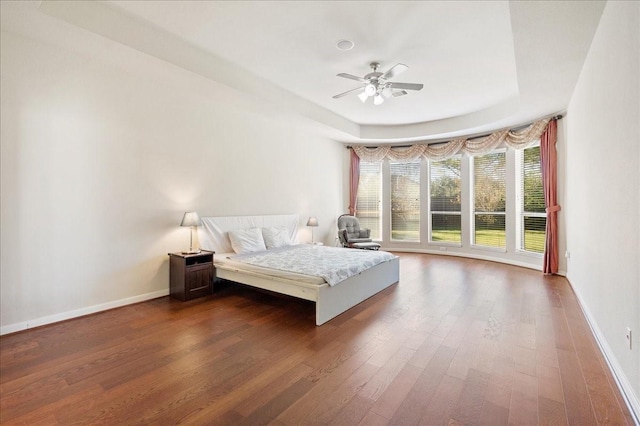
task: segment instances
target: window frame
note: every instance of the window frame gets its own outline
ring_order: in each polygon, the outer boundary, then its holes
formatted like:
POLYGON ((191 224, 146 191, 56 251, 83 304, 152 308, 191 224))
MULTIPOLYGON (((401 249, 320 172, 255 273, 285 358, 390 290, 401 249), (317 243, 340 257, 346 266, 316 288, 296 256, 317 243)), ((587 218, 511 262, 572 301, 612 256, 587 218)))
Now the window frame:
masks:
POLYGON ((421 218, 423 209, 422 200, 422 184, 423 186, 422 177, 422 160, 421 159, 414 161, 394 161, 396 162, 389 161, 389 178, 390 176, 389 187, 390 213, 389 222, 389 241, 395 243, 404 243, 415 244, 421 242, 422 222, 421 218), (394 230, 393 211, 394 190, 393 179, 394 174, 393 171, 393 166, 399 164, 413 164, 417 166, 418 180, 417 179, 418 189, 417 193, 418 201, 418 218, 417 239, 399 239, 393 237, 394 230))
MULTIPOLYGON (((406 171, 393 169, 392 163, 403 163, 386 158, 373 162, 362 162, 368 173, 373 169, 376 185, 380 183, 382 188, 366 186, 372 194, 377 191, 376 204, 360 202, 358 217, 362 217, 362 206, 373 206, 368 213, 364 208, 365 217, 369 216, 369 223, 360 221, 362 226, 372 228, 373 239, 381 243, 385 250, 414 251, 431 253, 448 252, 475 258, 484 258, 538 268, 541 260, 539 232, 528 232, 542 230, 543 223, 530 216, 541 216, 540 189, 537 181, 530 182, 530 169, 536 170, 536 158, 524 151, 527 171, 523 175, 520 169, 519 150, 502 144, 484 154, 472 155, 466 152, 456 154, 460 159, 460 171, 457 163, 438 165, 433 186, 432 178, 433 166, 438 161, 420 157, 420 215, 419 240, 392 239, 392 207, 411 212, 409 216, 396 217, 396 222, 407 220, 412 224, 416 220, 417 210, 413 204, 404 205, 404 196, 392 203, 392 182, 397 184, 396 188, 411 195, 407 200, 412 201, 416 188, 406 191, 402 183, 392 176, 406 174, 412 179, 418 168, 406 171), (530 193, 524 198, 527 207, 535 211, 522 213, 520 206, 522 200, 520 178, 524 181, 530 193), (488 180, 478 173, 479 158, 491 153, 500 153, 499 158, 481 161, 482 168, 486 169, 488 180), (526 238, 527 246, 536 252, 521 250, 523 224, 527 229, 526 238), (500 176, 500 183, 492 182, 490 175, 500 176), (444 182, 438 180, 439 176, 452 177, 444 182), (458 189, 460 198, 460 212, 447 210, 458 210, 458 189), (442 166, 453 166, 451 173, 442 166), (432 211, 432 206, 445 211, 432 211), (491 215, 484 221, 483 214, 491 215), (437 239, 433 240, 435 226, 437 239), (440 220, 438 215, 442 215, 447 219, 440 220), (434 189, 437 196, 432 199, 434 189), (492 212, 481 210, 501 210, 492 212), (460 226, 456 221, 460 217, 460 226)), ((410 229, 412 238, 418 238, 415 227, 410 229)), ((405 226, 399 226, 400 231, 406 231, 405 226)), ((405 235, 396 233, 401 239, 405 235)))
POLYGON ((508 239, 509 239, 507 222, 508 224, 508 184, 507 180, 509 167, 506 147, 499 147, 485 153, 469 157, 469 190, 470 213, 469 222, 469 248, 506 253, 509 245, 508 239), (505 210, 501 212, 481 211, 477 212, 475 207, 476 196, 475 183, 476 158, 492 154, 503 154, 505 163, 504 189, 505 193, 505 210), (493 246, 477 244, 476 239, 476 217, 479 215, 492 215, 504 217, 505 227, 504 231, 505 235, 505 242, 504 246, 493 246))
POLYGON ((427 178, 426 182, 427 186, 427 197, 428 233, 428 243, 440 246, 462 247, 464 238, 463 213, 462 205, 464 204, 463 195, 463 188, 464 182, 462 174, 463 164, 464 159, 462 154, 455 154, 452 158, 458 158, 460 162, 460 167, 459 171, 460 175, 460 198, 461 206, 460 211, 436 211, 432 210, 432 164, 444 160, 427 160, 428 167, 427 178), (433 214, 440 215, 454 215, 460 217, 460 242, 441 240, 433 240, 433 214))
MULTIPOLYGON (((524 210, 524 191, 523 172, 524 150, 541 146, 539 141, 526 148, 515 151, 515 157, 516 202, 515 201, 516 214, 516 253, 542 258, 546 249, 546 227, 545 230, 545 246, 542 252, 533 251, 525 249, 525 222, 524 224, 525 217, 536 217, 545 218, 545 224, 547 219, 547 212, 529 212, 524 210)), ((542 169, 539 175, 542 181, 542 169)))
POLYGON ((383 203, 384 199, 383 190, 383 181, 384 177, 383 172, 382 162, 360 162, 360 179, 358 187, 358 195, 357 200, 362 196, 361 192, 362 176, 362 165, 364 164, 373 166, 377 166, 378 172, 378 191, 377 210, 378 214, 377 229, 374 229, 362 219, 364 218, 358 216, 360 209, 359 203, 356 201, 356 211, 355 215, 361 222, 365 222, 364 224, 360 223, 362 228, 369 228, 371 231, 371 238, 375 241, 383 241, 383 230, 384 210, 383 203))

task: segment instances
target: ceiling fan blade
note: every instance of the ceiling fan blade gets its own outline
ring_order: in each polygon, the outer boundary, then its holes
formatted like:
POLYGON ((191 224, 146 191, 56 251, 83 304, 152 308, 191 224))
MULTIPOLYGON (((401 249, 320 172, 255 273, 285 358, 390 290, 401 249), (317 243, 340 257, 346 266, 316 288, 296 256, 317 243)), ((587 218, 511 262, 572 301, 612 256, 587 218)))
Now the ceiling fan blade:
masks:
POLYGON ((358 87, 347 91, 333 96, 334 99, 337 99, 345 96, 353 92, 359 91, 363 91, 364 89, 364 87, 358 87))
POLYGON ((400 63, 398 63, 387 71, 382 75, 382 78, 387 79, 393 78, 394 77, 407 70, 408 66, 404 64, 400 63))
POLYGON ((413 90, 420 90, 423 88, 423 84, 409 83, 404 83, 388 82, 388 84, 390 84, 392 88, 398 89, 413 90))
POLYGON ((402 91, 396 91, 392 93, 393 98, 394 97, 398 97, 401 96, 406 95, 409 93, 404 90, 400 90, 402 91))
POLYGON ((365 83, 368 81, 363 78, 353 75, 345 73, 338 73, 337 76, 349 79, 358 81, 364 83, 365 83))

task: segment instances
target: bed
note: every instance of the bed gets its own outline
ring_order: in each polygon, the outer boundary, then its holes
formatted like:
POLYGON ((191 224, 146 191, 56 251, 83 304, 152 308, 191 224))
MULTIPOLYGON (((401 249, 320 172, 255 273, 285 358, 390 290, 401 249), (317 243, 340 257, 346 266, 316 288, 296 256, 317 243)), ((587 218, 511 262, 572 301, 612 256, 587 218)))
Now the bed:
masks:
MULTIPOLYGON (((247 264, 245 259, 238 259, 245 255, 236 256, 230 237, 235 237, 238 231, 257 228, 279 229, 286 233, 290 242, 295 245, 298 241, 297 237, 299 222, 299 215, 266 215, 256 216, 202 217, 202 226, 198 229, 200 245, 203 249, 215 251, 214 261, 217 277, 223 279, 315 302, 316 312, 316 325, 321 325, 377 293, 399 281, 399 258, 381 251, 389 258, 331 286, 327 279, 305 273, 282 271, 256 264, 247 264)), ((304 243, 299 248, 307 253, 317 252, 321 255, 329 249, 304 243)), ((365 252, 360 250, 337 248, 330 248, 334 250, 365 252)))

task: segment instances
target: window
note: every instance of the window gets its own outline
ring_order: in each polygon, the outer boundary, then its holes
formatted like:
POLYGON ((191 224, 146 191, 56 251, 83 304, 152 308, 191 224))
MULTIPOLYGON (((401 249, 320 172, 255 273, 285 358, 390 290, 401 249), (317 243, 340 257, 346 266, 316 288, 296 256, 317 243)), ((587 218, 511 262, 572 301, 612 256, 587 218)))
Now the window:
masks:
POLYGON ((391 239, 405 241, 420 241, 420 161, 405 163, 390 163, 391 187, 391 239))
POLYGON ((360 177, 358 189, 356 217, 359 219, 361 228, 369 228, 371 231, 371 238, 381 240, 381 210, 382 184, 381 163, 374 163, 360 162, 360 177))
POLYGON ((473 244, 480 246, 506 248, 505 208, 506 204, 506 155, 504 149, 472 158, 473 175, 473 244))
POLYGON ((430 210, 431 220, 430 241, 435 242, 444 242, 461 243, 461 155, 449 159, 437 161, 431 161, 429 171, 430 195, 430 210))
POLYGON ((421 251, 441 251, 464 255, 497 257, 533 265, 540 262, 545 249, 546 215, 539 143, 526 149, 514 150, 503 145, 487 153, 474 156, 464 152, 444 160, 429 160, 422 157, 415 160, 385 160, 374 162, 360 161, 360 179, 356 214, 362 226, 371 229, 373 238, 385 247, 421 251))
POLYGON ((539 145, 516 152, 519 171, 518 205, 519 215, 519 230, 518 249, 538 253, 543 253, 545 248, 545 241, 546 219, 544 193, 542 178, 540 150, 539 145))

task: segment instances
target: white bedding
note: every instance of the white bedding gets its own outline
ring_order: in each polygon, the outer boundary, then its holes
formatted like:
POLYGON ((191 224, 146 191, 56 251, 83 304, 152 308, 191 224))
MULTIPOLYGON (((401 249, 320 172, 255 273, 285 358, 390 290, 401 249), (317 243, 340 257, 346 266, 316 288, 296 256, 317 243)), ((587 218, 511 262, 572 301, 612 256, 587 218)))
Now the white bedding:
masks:
POLYGON ((393 255, 387 252, 340 248, 306 244, 302 244, 246 254, 231 256, 231 260, 249 265, 323 278, 329 285, 333 286, 378 264, 395 259, 393 255))
POLYGON ((237 254, 232 252, 230 253, 226 253, 216 254, 214 258, 214 265, 219 269, 242 272, 247 272, 255 274, 264 275, 279 279, 284 279, 306 284, 315 285, 313 286, 327 285, 326 281, 321 277, 302 274, 289 271, 283 271, 249 264, 233 260, 231 257, 237 254))

